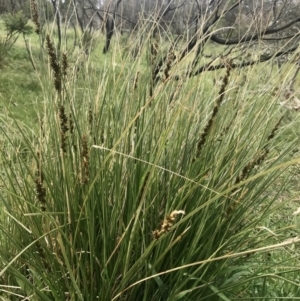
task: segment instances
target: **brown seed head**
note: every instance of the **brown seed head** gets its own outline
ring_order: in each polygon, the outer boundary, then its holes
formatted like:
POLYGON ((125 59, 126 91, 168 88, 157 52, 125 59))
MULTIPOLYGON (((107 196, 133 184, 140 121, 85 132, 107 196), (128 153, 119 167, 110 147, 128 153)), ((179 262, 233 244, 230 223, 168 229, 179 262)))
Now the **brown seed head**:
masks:
POLYGON ((35 172, 36 177, 34 181, 35 183, 35 189, 37 200, 39 201, 42 212, 46 210, 46 190, 43 185, 44 177, 42 170, 41 161, 41 156, 39 152, 37 154, 38 159, 37 164, 36 174, 35 172))
POLYGON ((35 25, 36 26, 35 31, 37 34, 40 34, 41 28, 39 20, 39 16, 38 11, 37 4, 35 0, 31 0, 30 4, 31 10, 32 20, 35 25))
POLYGON ((157 239, 164 234, 168 233, 171 229, 175 222, 178 215, 183 215, 186 213, 182 210, 176 210, 171 213, 172 214, 167 215, 165 219, 163 221, 159 230, 154 230, 152 233, 152 237, 155 239, 157 239))
POLYGON ((47 34, 46 37, 46 45, 48 52, 49 59, 50 61, 50 65, 54 75, 54 84, 55 88, 59 93, 61 90, 61 71, 59 63, 57 61, 57 57, 55 49, 49 34, 47 34))
POLYGON ((64 153, 66 153, 67 149, 67 134, 66 136, 68 129, 69 131, 68 124, 68 118, 65 112, 65 110, 64 106, 61 105, 59 109, 60 128, 61 136, 61 148, 64 153))
POLYGON ((82 138, 82 142, 81 161, 81 183, 83 184, 87 184, 89 179, 89 157, 88 144, 86 135, 85 134, 82 138))
POLYGON ((68 61, 67 52, 63 52, 62 55, 62 75, 66 76, 67 74, 68 65, 68 61))
POLYGON ((224 99, 225 93, 226 88, 228 84, 231 71, 231 65, 229 62, 226 69, 226 73, 222 80, 222 84, 220 89, 219 94, 213 109, 211 116, 206 125, 203 131, 197 144, 196 157, 197 158, 200 156, 203 146, 205 143, 211 128, 213 124, 213 122, 219 110, 221 104, 224 99))

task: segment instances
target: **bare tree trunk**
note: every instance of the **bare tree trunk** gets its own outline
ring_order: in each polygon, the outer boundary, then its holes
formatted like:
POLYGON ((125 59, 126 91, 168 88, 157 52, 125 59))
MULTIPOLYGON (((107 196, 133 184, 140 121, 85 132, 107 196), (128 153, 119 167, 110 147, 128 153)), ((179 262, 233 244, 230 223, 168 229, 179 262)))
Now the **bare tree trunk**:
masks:
POLYGON ((123 0, 118 0, 114 8, 113 16, 112 16, 111 20, 109 20, 108 11, 107 9, 107 16, 105 24, 106 32, 106 40, 105 45, 103 49, 103 53, 105 54, 108 52, 111 41, 114 31, 115 26, 115 22, 116 12, 119 6, 119 5, 122 1, 123 0))
POLYGON ((77 44, 77 36, 78 38, 77 34, 76 23, 74 24, 71 20, 70 22, 73 28, 74 32, 74 38, 73 47, 75 48, 77 44))
POLYGON ((108 52, 112 36, 113 36, 114 28, 114 21, 112 18, 111 23, 108 17, 106 20, 105 26, 106 30, 106 38, 105 45, 103 49, 103 53, 106 54, 108 52))
POLYGON ((79 16, 78 11, 75 0, 73 0, 73 4, 76 17, 78 23, 80 27, 82 34, 84 33, 84 25, 82 20, 79 16))

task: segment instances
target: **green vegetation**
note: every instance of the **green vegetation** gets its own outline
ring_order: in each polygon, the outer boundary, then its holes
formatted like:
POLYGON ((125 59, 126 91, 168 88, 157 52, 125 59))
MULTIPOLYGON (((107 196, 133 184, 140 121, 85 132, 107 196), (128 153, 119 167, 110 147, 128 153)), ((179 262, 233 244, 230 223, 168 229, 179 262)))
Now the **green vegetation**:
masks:
MULTIPOLYGON (((299 122, 298 114, 279 105, 285 87, 296 72, 289 62, 280 70, 272 67, 270 62, 241 69, 233 69, 229 60, 226 68, 217 72, 206 72, 191 78, 174 78, 175 74, 186 74, 191 58, 177 65, 165 64, 160 81, 153 83, 153 68, 160 55, 153 46, 159 46, 149 33, 140 58, 134 60, 126 47, 130 44, 115 38, 109 55, 99 54, 103 46, 102 37, 95 37, 91 46, 91 54, 87 56, 82 48, 72 48, 70 40, 64 42, 61 53, 56 51, 54 34, 46 32, 44 48, 35 35, 31 37, 32 56, 36 71, 29 58, 25 43, 18 41, 7 55, 5 64, 1 70, 0 90, 1 120, 0 148, 1 152, 0 195, 2 209, 0 215, 0 299, 5 300, 163 300, 300 300, 299 241, 299 218, 293 214, 297 209, 299 122)), ((206 52, 213 46, 208 43, 206 52)))

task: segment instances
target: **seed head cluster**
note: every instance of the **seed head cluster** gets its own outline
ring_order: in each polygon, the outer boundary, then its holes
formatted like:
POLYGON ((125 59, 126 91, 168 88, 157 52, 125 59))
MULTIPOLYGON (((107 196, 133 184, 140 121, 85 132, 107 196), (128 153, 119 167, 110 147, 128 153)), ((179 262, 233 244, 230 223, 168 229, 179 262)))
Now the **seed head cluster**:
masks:
POLYGON ((52 70, 54 74, 54 84, 55 88, 59 93, 61 90, 61 71, 60 66, 57 60, 57 56, 56 53, 55 48, 49 34, 47 34, 46 37, 46 46, 48 51, 48 55, 50 60, 50 65, 52 70))
POLYGON ((64 154, 65 153, 67 152, 67 131, 69 130, 68 123, 68 118, 65 112, 65 108, 62 104, 59 109, 60 128, 61 140, 61 148, 64 154))
POLYGON ((197 144, 196 157, 197 158, 200 156, 203 146, 205 143, 208 136, 210 130, 213 124, 213 122, 219 110, 220 106, 223 101, 224 100, 226 87, 228 86, 230 74, 231 74, 231 62, 227 64, 226 72, 225 76, 223 78, 220 90, 210 118, 207 123, 205 127, 197 144))
MULTIPOLYGON (((268 144, 266 144, 253 158, 242 170, 241 174, 238 176, 235 182, 235 184, 237 184, 242 181, 246 179, 255 166, 259 166, 265 159, 269 153, 269 149, 268 144)), ((267 143, 274 138, 275 136, 276 131, 277 131, 282 120, 282 118, 280 118, 280 119, 275 126, 267 138, 267 143)))
POLYGON ((35 187, 36 197, 39 203, 40 203, 40 207, 42 211, 46 211, 46 189, 44 186, 43 181, 44 183, 44 178, 42 170, 40 155, 40 153, 38 153, 37 156, 38 156, 38 160, 36 173, 36 177, 34 181, 35 183, 35 187))
POLYGON ((171 229, 175 223, 176 219, 178 215, 183 215, 186 213, 182 210, 175 210, 170 214, 166 216, 161 225, 160 229, 154 230, 152 233, 153 238, 156 239, 160 238, 162 235, 167 233, 170 232, 171 229))
POLYGON ((84 135, 82 138, 82 142, 81 161, 81 184, 87 184, 89 179, 89 157, 88 144, 87 137, 84 135))
POLYGON ((41 30, 41 26, 40 26, 38 10, 36 0, 31 0, 30 4, 32 17, 32 20, 35 25, 35 32, 38 34, 40 34, 41 30))
POLYGON ((171 68, 172 64, 176 57, 174 53, 173 49, 170 49, 167 56, 166 63, 164 70, 165 81, 166 80, 169 78, 170 74, 169 75, 171 68))
POLYGON ((93 130, 93 125, 94 119, 93 110, 91 104, 89 105, 88 116, 88 121, 90 128, 90 133, 92 136, 93 130))
POLYGON ((62 75, 65 76, 67 75, 68 63, 68 59, 67 52, 63 52, 62 55, 62 75))

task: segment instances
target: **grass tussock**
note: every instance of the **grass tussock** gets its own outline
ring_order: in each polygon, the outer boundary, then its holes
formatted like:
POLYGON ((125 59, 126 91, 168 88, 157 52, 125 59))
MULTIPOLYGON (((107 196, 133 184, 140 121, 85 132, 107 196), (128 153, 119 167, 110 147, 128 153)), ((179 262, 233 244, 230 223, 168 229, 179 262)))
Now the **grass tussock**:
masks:
MULTIPOLYGON (((114 54, 121 67, 117 68, 110 61, 98 68, 91 58, 83 62, 62 51, 61 62, 52 36, 46 34, 46 49, 49 56, 40 61, 44 73, 39 74, 44 108, 38 112, 39 120, 34 128, 27 127, 14 116, 1 119, 1 163, 3 167, 0 177, 1 194, 0 265, 0 290, 2 295, 11 300, 157 300, 248 300, 258 298, 299 297, 299 268, 297 245, 298 221, 296 216, 282 227, 278 227, 276 215, 289 199, 283 197, 290 180, 289 171, 299 164, 298 150, 299 134, 292 132, 298 127, 299 117, 279 106, 277 97, 271 93, 252 92, 259 81, 265 88, 281 84, 279 75, 263 76, 266 66, 256 65, 244 70, 235 70, 229 61, 226 68, 217 73, 183 78, 190 71, 175 63, 175 54, 169 49, 166 63, 161 69, 163 81, 158 81, 156 72, 160 39, 149 37, 149 49, 140 50, 151 55, 147 66, 142 65, 140 61, 114 54), (215 87, 214 78, 222 78, 220 87, 215 87), (293 228, 293 240, 286 234, 293 228), (179 80, 174 73, 183 75, 179 80), (263 74, 258 80, 256 74, 263 74)), ((35 1, 31 1, 33 13, 35 1)))

